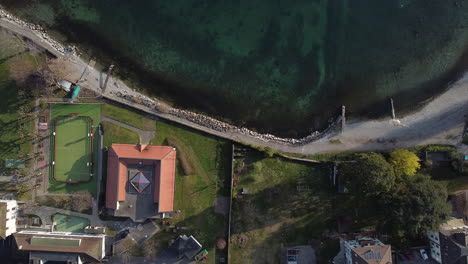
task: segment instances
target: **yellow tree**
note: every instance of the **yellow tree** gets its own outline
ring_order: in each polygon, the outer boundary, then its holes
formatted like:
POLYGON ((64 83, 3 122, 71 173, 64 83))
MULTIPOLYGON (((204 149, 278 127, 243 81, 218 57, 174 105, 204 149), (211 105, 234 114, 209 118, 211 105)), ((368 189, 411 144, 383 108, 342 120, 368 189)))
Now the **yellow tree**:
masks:
POLYGON ((415 174, 420 167, 420 161, 419 157, 415 154, 407 150, 399 149, 390 153, 390 163, 394 167, 395 173, 397 176, 406 175, 411 176, 415 174))

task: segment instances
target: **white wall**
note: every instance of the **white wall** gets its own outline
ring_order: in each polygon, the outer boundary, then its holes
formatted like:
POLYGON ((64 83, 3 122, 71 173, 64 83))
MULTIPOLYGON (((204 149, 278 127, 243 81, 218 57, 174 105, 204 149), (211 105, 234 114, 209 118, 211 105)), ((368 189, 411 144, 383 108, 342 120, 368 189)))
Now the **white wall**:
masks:
POLYGON ((16 232, 16 219, 17 215, 18 207, 16 200, 0 200, 0 203, 4 203, 7 205, 7 209, 6 218, 7 218, 6 225, 6 236, 8 236, 16 232))
POLYGON ((442 263, 440 245, 440 241, 439 232, 429 232, 428 235, 430 246, 430 256, 436 261, 441 264, 442 263))

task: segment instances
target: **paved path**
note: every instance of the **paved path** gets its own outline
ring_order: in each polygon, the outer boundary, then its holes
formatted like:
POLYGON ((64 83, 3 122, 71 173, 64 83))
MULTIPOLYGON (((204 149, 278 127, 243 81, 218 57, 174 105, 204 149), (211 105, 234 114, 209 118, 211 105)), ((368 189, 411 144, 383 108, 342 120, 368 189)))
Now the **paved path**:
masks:
MULTIPOLYGON (((307 154, 342 151, 364 151, 403 148, 424 144, 450 144, 455 145, 460 143, 465 121, 465 115, 468 110, 468 76, 465 76, 444 93, 430 102, 419 111, 400 119, 402 126, 397 126, 392 123, 389 118, 379 120, 363 121, 347 124, 344 133, 328 135, 321 139, 304 145, 292 145, 280 143, 273 141, 266 141, 252 135, 239 132, 239 130, 230 128, 223 132, 209 128, 183 118, 174 115, 159 112, 154 109, 139 105, 116 96, 117 93, 124 93, 131 96, 140 97, 143 95, 130 88, 122 81, 111 77, 105 93, 103 97, 129 106, 159 117, 173 121, 210 134, 238 142, 273 148, 280 151, 307 154), (334 144, 329 141, 340 139, 341 144, 334 144)), ((81 77, 79 85, 101 93, 100 83, 106 78, 106 73, 90 67, 82 77, 83 70, 88 68, 88 63, 74 55, 64 55, 51 45, 51 41, 46 39, 43 33, 28 29, 21 25, 6 18, 0 18, 0 26, 28 38, 53 53, 59 58, 56 66, 65 79, 77 80, 81 77)), ((398 102, 395 103, 398 119, 398 102)))
POLYGON ((110 118, 105 116, 101 116, 101 121, 107 121, 123 127, 138 133, 140 140, 140 144, 146 145, 150 144, 151 140, 153 139, 155 135, 155 131, 146 131, 129 125, 120 121, 116 120, 110 118))
POLYGON ((102 170, 103 160, 102 156, 103 152, 102 146, 103 148, 103 137, 101 127, 99 128, 98 137, 98 163, 97 161, 98 167, 97 180, 96 187, 97 189, 95 199, 93 199, 92 203, 92 212, 93 216, 98 216, 99 214, 99 201, 101 189, 102 179, 102 170))
POLYGON ((43 226, 44 225, 51 225, 52 223, 52 216, 57 213, 65 214, 74 216, 88 219, 90 220, 90 224, 94 226, 103 226, 103 221, 98 216, 79 213, 67 210, 52 207, 44 206, 37 206, 39 207, 26 209, 22 212, 25 214, 31 214, 36 215, 41 218, 43 226))

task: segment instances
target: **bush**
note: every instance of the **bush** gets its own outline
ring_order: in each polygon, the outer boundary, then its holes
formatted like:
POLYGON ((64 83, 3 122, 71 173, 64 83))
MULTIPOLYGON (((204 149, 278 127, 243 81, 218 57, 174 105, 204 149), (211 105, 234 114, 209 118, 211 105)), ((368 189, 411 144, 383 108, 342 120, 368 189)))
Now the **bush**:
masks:
POLYGON ((414 175, 420 167, 420 160, 418 156, 411 152, 407 150, 400 149, 392 152, 391 151, 389 161, 393 167, 397 176, 407 175, 410 176, 414 175))
POLYGON ((70 205, 72 210, 81 213, 90 209, 88 208, 92 208, 92 195, 87 191, 80 191, 75 193, 75 194, 80 196, 73 196, 72 200, 70 205))

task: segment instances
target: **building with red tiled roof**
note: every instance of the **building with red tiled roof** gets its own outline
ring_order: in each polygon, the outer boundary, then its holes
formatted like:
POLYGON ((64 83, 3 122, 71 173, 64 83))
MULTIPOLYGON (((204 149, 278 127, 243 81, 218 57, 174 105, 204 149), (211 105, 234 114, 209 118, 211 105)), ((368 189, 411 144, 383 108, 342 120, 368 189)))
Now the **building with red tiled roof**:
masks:
POLYGON ((130 217, 135 221, 141 221, 174 210, 174 195, 176 160, 176 151, 173 147, 167 146, 147 146, 128 144, 112 144, 108 151, 106 195, 106 208, 110 209, 114 216, 130 217))

